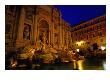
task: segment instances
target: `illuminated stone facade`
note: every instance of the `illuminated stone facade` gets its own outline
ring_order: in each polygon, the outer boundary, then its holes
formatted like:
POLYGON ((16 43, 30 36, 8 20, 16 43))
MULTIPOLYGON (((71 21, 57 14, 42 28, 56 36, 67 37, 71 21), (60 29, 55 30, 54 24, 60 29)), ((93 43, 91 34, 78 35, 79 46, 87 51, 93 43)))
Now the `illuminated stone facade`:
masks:
POLYGON ((101 48, 99 47, 104 46, 105 48, 106 44, 106 17, 104 14, 103 16, 97 17, 86 22, 84 22, 73 27, 72 30, 72 35, 71 33, 72 39, 72 44, 75 49, 88 49, 93 48, 93 45, 97 44, 98 48, 101 48))
POLYGON ((53 6, 44 5, 40 5, 34 6, 35 5, 26 6, 28 5, 22 6, 6 5, 5 14, 5 48, 6 52, 8 52, 15 51, 16 49, 30 45, 32 45, 35 49, 40 50, 42 49, 43 50, 49 49, 50 47, 56 49, 56 50, 69 49, 67 48, 71 45, 70 44, 69 40, 71 40, 70 34, 71 36, 71 34, 69 30, 70 28, 69 24, 62 19, 60 11, 53 6))

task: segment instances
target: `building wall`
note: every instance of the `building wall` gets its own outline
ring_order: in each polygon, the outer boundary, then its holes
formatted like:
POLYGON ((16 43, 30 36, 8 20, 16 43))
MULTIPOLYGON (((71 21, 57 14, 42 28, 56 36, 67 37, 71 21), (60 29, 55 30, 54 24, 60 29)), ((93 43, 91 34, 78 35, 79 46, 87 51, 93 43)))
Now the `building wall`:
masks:
POLYGON ((96 44, 100 47, 99 48, 102 46, 106 46, 106 17, 104 14, 103 16, 97 17, 86 22, 84 22, 73 27, 72 30, 72 45, 73 45, 75 49, 81 49, 82 48, 83 49, 92 48, 93 44, 96 43, 98 43, 96 44))
POLYGON ((6 9, 5 12, 5 48, 6 46, 5 50, 8 52, 9 51, 13 51, 15 46, 14 44, 16 36, 15 34, 16 30, 15 26, 16 26, 17 21, 18 22, 16 19, 18 15, 17 13, 16 15, 16 11, 18 13, 16 10, 16 7, 14 6, 6 6, 5 9, 6 9))
POLYGON ((61 38, 62 42, 61 40, 62 45, 61 43, 61 49, 65 50, 63 49, 69 49, 71 37, 70 34, 71 36, 70 29, 71 27, 70 26, 67 22, 62 19, 61 28, 62 28, 61 31, 61 35, 62 37, 61 38))
POLYGON ((66 48, 68 48, 68 33, 67 28, 69 28, 69 24, 63 21, 61 17, 61 14, 59 10, 52 6, 44 5, 43 6, 41 5, 34 6, 34 5, 27 6, 29 5, 21 6, 12 6, 6 5, 5 20, 6 20, 5 24, 6 24, 5 30, 6 28, 5 35, 5 40, 6 52, 10 52, 11 50, 13 51, 19 48, 24 47, 30 45, 39 50, 43 44, 46 45, 42 48, 47 49, 51 47, 54 48, 58 50, 65 46, 66 44, 66 48), (65 40, 65 43, 64 42, 65 40))

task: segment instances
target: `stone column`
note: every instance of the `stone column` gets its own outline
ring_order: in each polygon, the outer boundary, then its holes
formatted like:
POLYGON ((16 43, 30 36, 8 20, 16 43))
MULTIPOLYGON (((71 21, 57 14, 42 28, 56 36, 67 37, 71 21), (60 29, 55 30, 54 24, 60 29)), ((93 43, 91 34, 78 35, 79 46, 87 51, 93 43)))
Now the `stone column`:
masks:
POLYGON ((50 33, 51 33, 50 24, 49 25, 49 34, 48 38, 49 36, 48 40, 48 44, 49 46, 51 42, 50 39, 51 38, 50 33))
POLYGON ((23 6, 21 9, 19 22, 18 28, 18 32, 17 36, 16 45, 17 47, 22 45, 23 40, 23 36, 24 24, 25 14, 23 6))
POLYGON ((61 46, 60 41, 61 41, 60 38, 60 26, 58 26, 58 48, 59 50, 61 46))
POLYGON ((60 47, 62 50, 62 27, 60 25, 60 47))
POLYGON ((67 27, 67 50, 68 48, 68 44, 69 38, 68 34, 69 36, 68 29, 67 27))
POLYGON ((34 33, 34 41, 35 47, 37 47, 38 35, 38 26, 37 28, 38 23, 37 19, 38 15, 36 14, 35 13, 35 17, 34 20, 35 18, 34 27, 34 31, 33 29, 34 33))
POLYGON ((52 30, 52 35, 51 38, 53 47, 54 45, 54 22, 52 22, 52 28, 51 26, 52 30))
POLYGON ((19 25, 18 29, 19 27, 18 32, 17 40, 22 40, 23 39, 23 35, 24 23, 25 15, 24 8, 21 9, 19 24, 19 25))
POLYGON ((62 27, 62 47, 64 47, 64 27, 62 27))

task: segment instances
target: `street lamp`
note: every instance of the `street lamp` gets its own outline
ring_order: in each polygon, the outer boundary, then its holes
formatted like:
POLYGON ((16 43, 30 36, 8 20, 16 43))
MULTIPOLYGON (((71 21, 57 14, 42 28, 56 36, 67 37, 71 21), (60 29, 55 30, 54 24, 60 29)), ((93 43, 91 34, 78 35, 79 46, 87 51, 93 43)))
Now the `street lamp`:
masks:
POLYGON ((101 49, 102 51, 106 49, 105 48, 104 46, 101 46, 101 49))
POLYGON ((76 49, 77 52, 79 52, 79 49, 76 49))
POLYGON ((101 46, 101 53, 103 56, 104 52, 102 52, 106 49, 105 48, 104 46, 101 46))

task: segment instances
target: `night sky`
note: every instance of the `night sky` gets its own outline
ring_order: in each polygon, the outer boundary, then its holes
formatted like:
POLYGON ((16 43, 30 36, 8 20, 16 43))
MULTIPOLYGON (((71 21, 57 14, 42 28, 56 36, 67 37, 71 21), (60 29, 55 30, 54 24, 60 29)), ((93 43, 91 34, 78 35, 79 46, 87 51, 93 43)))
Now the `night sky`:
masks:
POLYGON ((62 14, 62 18, 69 23, 70 23, 71 26, 75 25, 81 22, 83 22, 89 20, 98 16, 100 16, 104 14, 106 14, 106 6, 104 5, 55 5, 53 6, 60 10, 62 14))

